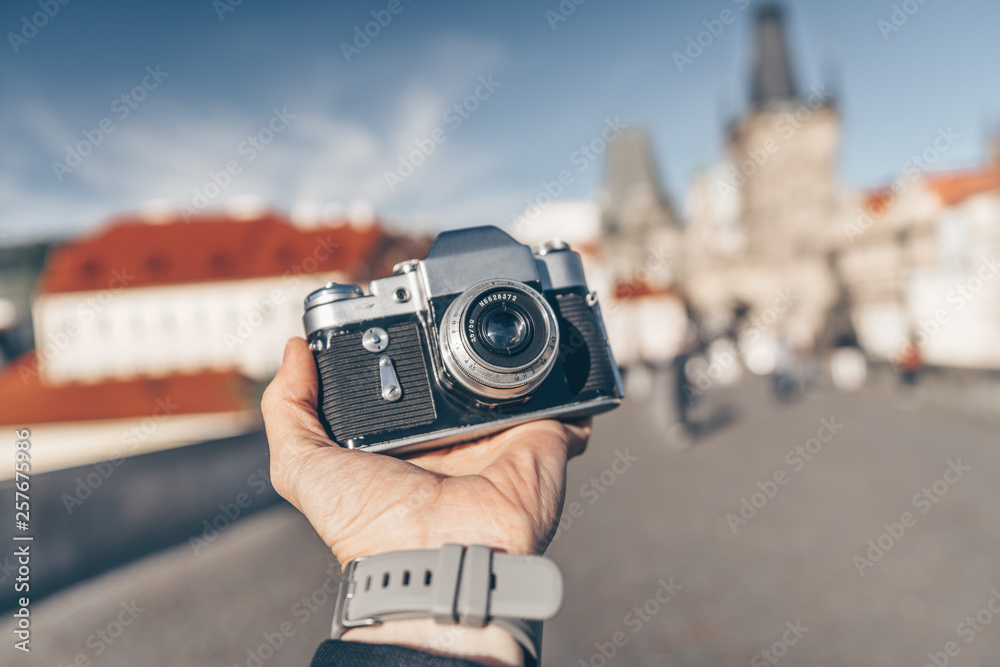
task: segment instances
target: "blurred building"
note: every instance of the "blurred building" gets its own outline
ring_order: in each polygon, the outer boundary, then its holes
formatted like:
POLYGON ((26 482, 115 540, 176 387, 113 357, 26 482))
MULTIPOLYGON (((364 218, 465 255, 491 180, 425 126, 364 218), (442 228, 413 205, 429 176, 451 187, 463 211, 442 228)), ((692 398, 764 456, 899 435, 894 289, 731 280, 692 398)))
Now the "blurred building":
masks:
POLYGON ((977 169, 948 173, 903 174, 890 186, 859 195, 854 215, 844 223, 839 264, 851 292, 855 324, 861 343, 872 357, 893 361, 909 341, 916 342, 926 363, 939 366, 1000 368, 1000 168, 1000 155, 995 154, 991 163, 977 169))
POLYGON ((523 243, 534 244, 554 238, 561 238, 582 256, 589 288, 599 295, 602 313, 617 362, 623 366, 644 363, 656 364, 671 359, 679 348, 687 323, 684 301, 676 288, 677 262, 680 252, 681 234, 672 205, 664 192, 648 138, 640 129, 623 130, 608 146, 603 189, 597 201, 560 200, 526 212, 515 223, 514 234, 523 243))
MULTIPOLYGON (((756 334, 787 342, 794 350, 860 344, 871 358, 893 361, 913 341, 921 349, 923 361, 936 366, 1000 369, 1000 280, 993 280, 1000 270, 1000 143, 994 142, 991 162, 983 167, 955 173, 927 173, 909 165, 893 184, 867 192, 847 192, 838 185, 836 158, 841 127, 834 97, 822 86, 805 91, 797 87, 781 9, 770 4, 757 10, 749 109, 728 129, 726 161, 696 175, 689 190, 683 284, 700 316, 724 329, 731 312, 745 307, 749 319, 764 313, 782 291, 793 296, 780 316, 756 321, 756 334)), ((942 129, 933 150, 955 140, 942 129)))
MULTIPOLYGON (((624 365, 672 358, 682 345, 687 315, 697 318, 706 337, 743 332, 756 351, 778 358, 860 344, 871 358, 891 360, 913 339, 927 364, 1000 369, 1000 280, 994 280, 1000 249, 1000 141, 994 141, 991 164, 964 172, 935 174, 908 169, 890 186, 858 194, 839 184, 837 158, 840 140, 840 116, 834 95, 822 85, 803 90, 796 82, 794 60, 786 39, 783 9, 769 3, 755 13, 749 107, 726 130, 726 158, 694 175, 686 196, 686 225, 679 226, 674 208, 664 192, 648 136, 636 129, 626 130, 608 145, 604 185, 598 202, 554 202, 518 230, 528 243, 562 235, 583 255, 591 285, 602 295, 602 305, 616 357, 624 365)), ((744 356, 754 351, 741 346, 744 356)))
POLYGON ((829 259, 842 203, 837 180, 836 157, 839 140, 840 117, 831 95, 820 87, 805 92, 796 85, 791 54, 785 37, 783 12, 778 6, 766 5, 756 15, 750 106, 728 129, 726 160, 696 176, 688 193, 689 222, 685 237, 686 258, 684 284, 699 315, 718 329, 726 329, 739 311, 751 319, 766 313, 781 295, 793 294, 792 302, 767 326, 769 335, 786 339, 791 346, 808 350, 819 342, 830 310, 838 296, 838 284, 829 259))
POLYGON ((416 240, 389 233, 371 219, 302 226, 272 212, 250 219, 211 214, 190 219, 127 217, 112 221, 98 231, 53 249, 35 291, 32 308, 36 347, 0 372, 0 424, 33 427, 37 446, 34 469, 42 470, 107 459, 114 451, 130 453, 231 435, 257 426, 257 388, 277 371, 286 339, 302 332, 302 305, 305 295, 329 281, 361 283, 390 272, 394 263, 426 254, 430 240, 416 240))
POLYGON ((673 205, 665 193, 648 136, 638 128, 625 131, 609 146, 604 178, 601 243, 612 298, 603 310, 617 361, 624 365, 639 363, 656 364, 667 361, 679 352, 687 329, 687 304, 677 285, 680 270, 682 234, 673 205))
POLYGON ((188 223, 180 219, 151 224, 139 219, 117 220, 93 235, 63 245, 53 253, 35 294, 33 309, 40 372, 47 383, 96 382, 111 378, 154 377, 206 369, 233 369, 257 381, 271 377, 279 365, 284 341, 301 332, 302 302, 308 293, 328 281, 347 282, 367 279, 387 245, 387 237, 378 227, 349 225, 301 230, 273 213, 254 220, 209 217, 188 223))

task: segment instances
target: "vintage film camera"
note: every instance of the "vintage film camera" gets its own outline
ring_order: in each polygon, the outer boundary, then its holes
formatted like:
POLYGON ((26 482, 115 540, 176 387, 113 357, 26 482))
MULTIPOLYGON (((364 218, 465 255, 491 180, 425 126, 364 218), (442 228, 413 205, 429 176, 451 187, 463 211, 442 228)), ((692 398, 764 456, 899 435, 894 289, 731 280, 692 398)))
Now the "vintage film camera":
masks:
POLYGON ((595 293, 588 291, 580 256, 558 240, 528 248, 495 227, 479 227, 440 233, 424 260, 410 260, 395 266, 393 276, 371 281, 369 297, 358 286, 332 283, 311 293, 305 300, 304 326, 319 374, 319 416, 332 439, 342 446, 398 455, 474 440, 524 422, 551 418, 568 421, 614 409, 624 396, 620 375, 611 352, 595 293))

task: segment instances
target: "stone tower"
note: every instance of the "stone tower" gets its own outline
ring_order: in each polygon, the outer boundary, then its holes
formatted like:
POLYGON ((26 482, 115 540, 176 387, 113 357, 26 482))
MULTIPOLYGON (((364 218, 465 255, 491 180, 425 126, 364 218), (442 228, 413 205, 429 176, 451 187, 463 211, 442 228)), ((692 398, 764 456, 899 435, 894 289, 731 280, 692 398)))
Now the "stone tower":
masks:
POLYGON ((648 137, 641 130, 631 129, 625 131, 610 145, 607 159, 604 190, 606 199, 604 213, 605 232, 610 235, 641 236, 657 229, 676 226, 675 219, 670 203, 665 195, 648 137))
POLYGON ((823 333, 838 292, 828 256, 838 231, 841 204, 835 163, 839 140, 839 116, 831 95, 821 87, 803 91, 797 83, 792 52, 786 39, 783 9, 775 5, 763 5, 755 15, 748 109, 728 128, 726 160, 718 168, 703 171, 695 180, 688 197, 693 206, 691 224, 686 228, 684 285, 700 317, 720 328, 739 319, 739 312, 747 312, 749 319, 781 313, 757 329, 757 333, 803 351, 822 345, 823 333), (774 304, 786 296, 792 305, 774 304))
POLYGON ((824 254, 836 204, 836 154, 839 143, 839 116, 831 97, 822 87, 803 92, 797 87, 784 28, 784 12, 778 5, 764 5, 757 11, 753 53, 750 106, 744 116, 732 125, 728 139, 729 157, 734 168, 733 179, 739 193, 749 261, 771 262, 824 254))
POLYGON ((609 146, 604 179, 602 215, 602 238, 613 273, 626 279, 638 269, 648 264, 651 251, 660 257, 668 256, 672 258, 668 265, 661 260, 656 263, 661 268, 650 279, 664 283, 671 282, 676 271, 675 263, 680 237, 680 231, 672 205, 664 190, 648 137, 642 130, 630 129, 625 131, 609 146))

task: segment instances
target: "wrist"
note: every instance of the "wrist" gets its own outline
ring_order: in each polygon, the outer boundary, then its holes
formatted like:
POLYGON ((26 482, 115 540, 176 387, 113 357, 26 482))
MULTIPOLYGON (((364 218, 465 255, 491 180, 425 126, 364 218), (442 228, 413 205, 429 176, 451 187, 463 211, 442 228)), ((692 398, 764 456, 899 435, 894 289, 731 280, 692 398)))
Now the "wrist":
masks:
POLYGON ((331 635, 346 641, 397 645, 497 666, 536 664, 541 650, 541 622, 557 614, 563 599, 562 576, 556 563, 539 556, 502 553, 483 545, 463 545, 449 541, 438 548, 400 550, 376 554, 350 561, 340 585, 331 635))
MULTIPOLYGON (((501 667, 522 667, 524 663, 523 649, 509 632, 492 624, 481 628, 472 628, 459 625, 442 625, 428 618, 387 621, 378 625, 353 628, 343 634, 341 640, 375 644, 392 644, 445 656, 472 660, 487 665, 501 667)), ((450 543, 481 543, 481 535, 471 533, 463 538, 450 531, 448 535, 433 536, 427 535, 391 538, 374 550, 344 559, 341 563, 343 571, 354 558, 406 550, 436 550, 450 543)), ((512 545, 516 551, 501 547, 494 549, 513 553, 530 553, 512 545)))
POLYGON ((380 644, 391 644, 451 657, 457 657, 499 667, 521 667, 524 663, 523 650, 511 634, 501 628, 491 625, 480 628, 470 628, 459 625, 441 625, 430 619, 410 619, 384 622, 380 625, 349 629, 340 639, 347 641, 380 644))

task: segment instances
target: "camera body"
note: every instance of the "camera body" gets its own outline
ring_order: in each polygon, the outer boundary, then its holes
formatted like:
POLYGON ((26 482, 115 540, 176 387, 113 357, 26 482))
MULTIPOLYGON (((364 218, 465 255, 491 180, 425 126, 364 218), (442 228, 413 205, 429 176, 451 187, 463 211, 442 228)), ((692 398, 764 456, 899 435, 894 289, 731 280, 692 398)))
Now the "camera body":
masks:
POLYGON ((319 375, 319 417, 331 438, 341 446, 399 455, 475 440, 524 422, 545 419, 573 420, 615 408, 624 397, 621 379, 608 342, 596 295, 588 290, 579 255, 558 240, 528 248, 496 227, 479 227, 440 233, 424 260, 409 260, 394 267, 394 276, 373 280, 367 297, 358 286, 331 283, 307 296, 303 321, 319 375))

